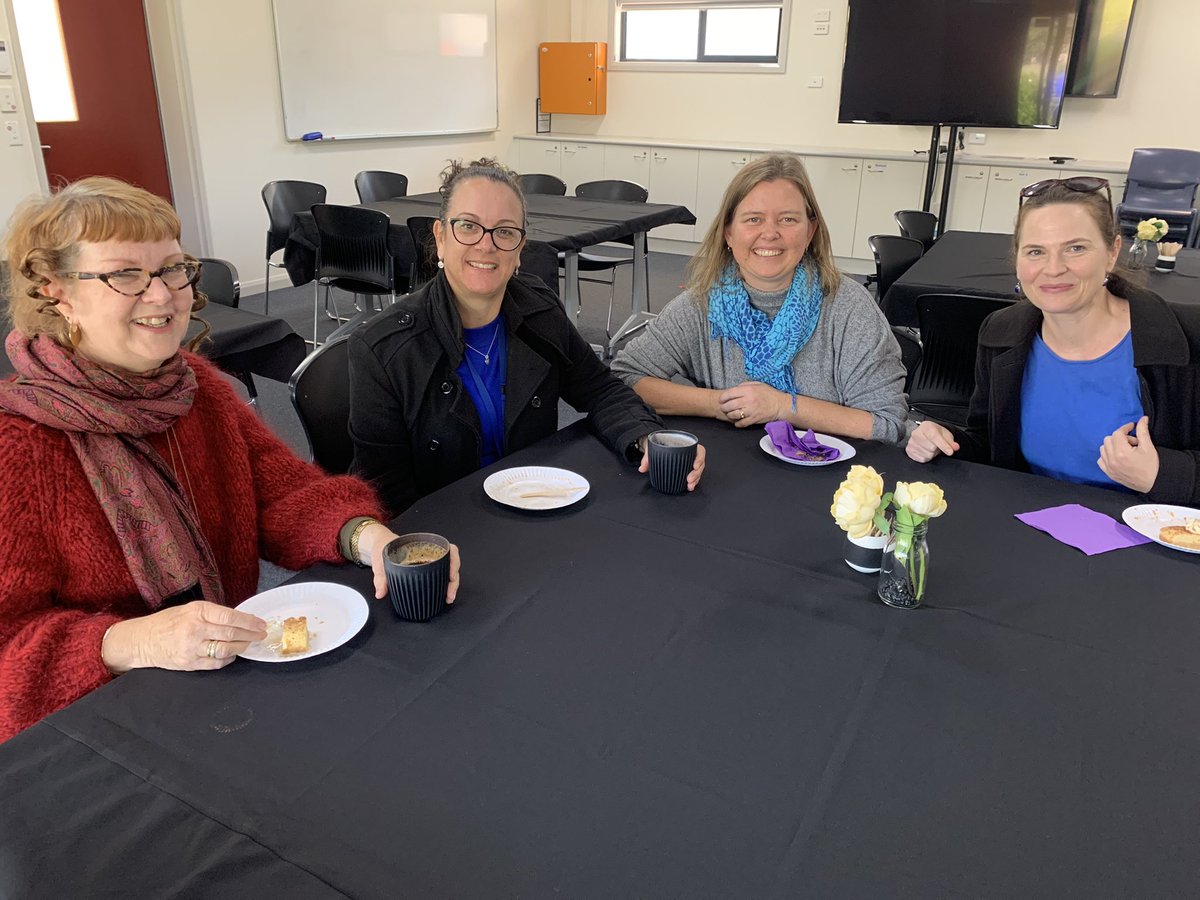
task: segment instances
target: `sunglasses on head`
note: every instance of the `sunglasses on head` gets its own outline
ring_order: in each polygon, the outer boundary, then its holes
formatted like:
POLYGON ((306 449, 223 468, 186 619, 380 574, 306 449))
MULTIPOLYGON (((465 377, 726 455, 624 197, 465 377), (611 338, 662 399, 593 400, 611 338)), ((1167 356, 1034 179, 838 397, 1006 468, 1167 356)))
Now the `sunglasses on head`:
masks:
POLYGON ((1047 179, 1035 182, 1021 189, 1019 206, 1023 204, 1027 199, 1041 195, 1055 185, 1061 185, 1070 190, 1081 193, 1090 193, 1105 190, 1110 208, 1112 204, 1112 198, 1109 180, 1100 177, 1092 176, 1077 176, 1063 179, 1047 179))

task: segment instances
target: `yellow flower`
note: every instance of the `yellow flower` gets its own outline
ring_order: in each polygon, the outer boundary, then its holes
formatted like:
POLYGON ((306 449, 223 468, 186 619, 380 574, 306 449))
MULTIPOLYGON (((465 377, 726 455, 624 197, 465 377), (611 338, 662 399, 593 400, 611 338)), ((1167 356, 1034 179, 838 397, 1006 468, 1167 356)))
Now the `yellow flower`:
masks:
POLYGON ((1158 241, 1167 234, 1169 228, 1165 220, 1158 218, 1150 218, 1150 219, 1139 221, 1135 235, 1137 239, 1149 241, 1158 241))
POLYGON ((915 516, 923 518, 940 517, 946 510, 947 506, 942 489, 934 483, 914 482, 910 483, 898 482, 894 494, 894 503, 899 508, 906 508, 915 516))
POLYGON ((865 537, 871 532, 875 516, 881 503, 883 491, 883 480, 872 467, 854 465, 834 495, 830 511, 839 527, 853 538, 865 537))

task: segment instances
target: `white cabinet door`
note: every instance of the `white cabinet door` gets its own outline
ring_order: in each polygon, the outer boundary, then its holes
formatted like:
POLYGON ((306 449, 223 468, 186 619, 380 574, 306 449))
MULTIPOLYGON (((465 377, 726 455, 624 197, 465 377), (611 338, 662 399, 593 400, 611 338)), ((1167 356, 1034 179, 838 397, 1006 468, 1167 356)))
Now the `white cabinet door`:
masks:
POLYGON ((864 163, 859 197, 854 241, 851 256, 861 259, 874 259, 866 240, 874 234, 899 234, 894 214, 897 210, 919 208, 924 180, 925 164, 918 161, 894 161, 865 159, 864 163))
POLYGON ((1053 177, 1063 179, 1074 177, 1091 176, 1103 178, 1109 181, 1112 201, 1114 207, 1122 201, 1127 175, 1123 173, 1115 173, 1097 172, 1079 169, 1073 169, 1059 172, 1047 173, 1045 177, 1053 177))
POLYGON ((562 145, 557 142, 534 140, 519 140, 517 171, 522 174, 549 174, 561 177, 561 155, 562 145))
POLYGON ((567 194, 572 195, 577 184, 604 178, 604 159, 605 145, 596 143, 576 142, 562 142, 561 176, 567 186, 567 194))
POLYGON ((691 209, 696 214, 695 241, 702 241, 710 225, 718 213, 721 200, 730 181, 755 156, 745 152, 714 150, 699 151, 697 181, 696 204, 691 209))
MULTIPOLYGON (((966 164, 957 164, 954 168, 950 197, 950 206, 949 217, 943 229, 970 231, 978 231, 983 217, 990 174, 989 167, 966 164)), ((938 169, 939 185, 942 170, 938 169)))
POLYGON ((834 255, 841 257, 852 257, 857 218, 863 166, 862 160, 850 158, 810 156, 805 158, 805 163, 815 195, 827 225, 834 255))
MULTIPOLYGON (((631 181, 648 188, 650 177, 650 150, 649 146, 605 145, 604 152, 603 178, 631 181)), ((653 193, 649 200, 654 201, 653 193)))
POLYGON ((1044 170, 1021 167, 992 166, 989 181, 983 217, 979 226, 980 231, 1012 234, 1019 205, 1021 188, 1044 178, 1057 177, 1057 173, 1050 173, 1044 170))
MULTIPOLYGON (((652 148, 650 169, 649 202, 683 205, 694 212, 696 203, 698 170, 700 151, 693 149, 667 148, 652 148)), ((692 241, 696 239, 696 225, 672 224, 656 228, 650 233, 657 238, 692 241)))

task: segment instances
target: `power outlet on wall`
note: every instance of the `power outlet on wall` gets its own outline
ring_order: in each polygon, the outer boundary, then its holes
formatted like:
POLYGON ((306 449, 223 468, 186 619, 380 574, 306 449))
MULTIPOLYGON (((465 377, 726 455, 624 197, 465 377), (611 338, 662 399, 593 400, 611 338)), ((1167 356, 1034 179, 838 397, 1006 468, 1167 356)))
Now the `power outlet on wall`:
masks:
POLYGON ((17 111, 14 88, 0 88, 0 112, 12 113, 17 111))
POLYGON ((975 145, 982 145, 986 144, 987 135, 983 132, 973 132, 968 134, 968 143, 975 145))
POLYGON ((3 127, 5 133, 7 137, 7 144, 13 146, 20 146, 23 142, 18 121, 14 120, 5 120, 3 127))

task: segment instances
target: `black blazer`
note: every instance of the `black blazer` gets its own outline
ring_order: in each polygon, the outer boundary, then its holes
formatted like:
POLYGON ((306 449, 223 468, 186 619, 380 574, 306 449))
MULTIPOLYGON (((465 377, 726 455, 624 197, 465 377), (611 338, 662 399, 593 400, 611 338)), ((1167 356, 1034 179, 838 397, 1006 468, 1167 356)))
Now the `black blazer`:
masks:
MULTIPOLYGON (((1142 404, 1159 457, 1159 474, 1147 498, 1156 502, 1200 503, 1200 308, 1169 304, 1151 291, 1129 288, 1129 298, 1134 364, 1138 375, 1142 404)), ((1042 324, 1042 313, 1025 298, 1010 307, 991 314, 981 326, 974 391, 969 408, 967 430, 955 432, 962 456, 1009 468, 1029 470, 1019 447, 1021 392, 1025 367, 1034 339, 1042 324)))
MULTIPOLYGON (((420 290, 399 300, 351 335, 349 342, 350 396, 350 432, 354 447, 353 472, 373 482, 391 513, 398 514, 419 498, 480 468, 483 434, 477 410, 456 372, 465 351, 461 323, 443 272, 420 290)), ((628 448, 642 436, 663 427, 660 418, 602 364, 568 318, 559 300, 538 280, 519 275, 510 280, 502 305, 508 343, 504 422, 504 454, 512 453, 557 431, 559 397, 589 416, 591 428, 609 447, 629 458, 628 448)))

